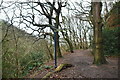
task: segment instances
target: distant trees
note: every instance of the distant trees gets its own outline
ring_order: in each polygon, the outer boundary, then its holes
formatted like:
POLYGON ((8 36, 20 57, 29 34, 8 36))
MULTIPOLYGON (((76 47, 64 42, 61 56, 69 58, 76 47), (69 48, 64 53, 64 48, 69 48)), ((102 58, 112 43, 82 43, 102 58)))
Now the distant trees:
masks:
POLYGON ((63 30, 61 30, 62 35, 64 39, 65 39, 68 44, 70 51, 71 53, 75 52, 73 50, 73 47, 74 49, 73 44, 70 38, 69 31, 70 30, 68 30, 70 26, 68 25, 70 24, 68 20, 70 19, 68 18, 67 18, 63 16, 62 17, 62 23, 63 25, 62 24, 61 27, 63 29, 63 30), (67 25, 65 24, 68 23, 67 25), (63 27, 62 27, 63 26, 65 26, 63 27))
POLYGON ((93 34, 93 29, 91 24, 90 15, 91 17, 90 12, 90 8, 91 4, 89 2, 83 1, 79 1, 81 2, 74 2, 76 3, 72 5, 74 6, 71 10, 70 8, 71 12, 73 9, 74 13, 73 11, 74 16, 73 20, 74 19, 77 26, 77 30, 74 32, 77 32, 78 35, 79 32, 79 34, 78 36, 77 34, 78 40, 76 39, 77 42, 79 42, 79 48, 82 49, 87 49, 91 47, 92 36, 93 34), (82 5, 85 3, 87 5, 82 5))

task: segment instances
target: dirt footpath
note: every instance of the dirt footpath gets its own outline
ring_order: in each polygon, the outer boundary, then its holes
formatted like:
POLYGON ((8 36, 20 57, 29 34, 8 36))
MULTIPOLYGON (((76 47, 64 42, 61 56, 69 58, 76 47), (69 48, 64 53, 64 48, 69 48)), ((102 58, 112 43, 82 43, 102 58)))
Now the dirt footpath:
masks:
MULTIPOLYGON (((66 69, 65 69, 60 72, 56 73, 52 75, 51 74, 51 78, 118 78, 118 58, 112 58, 110 57, 106 58, 108 62, 108 64, 100 65, 102 66, 97 66, 92 64, 93 60, 93 56, 91 55, 90 50, 75 50, 74 53, 69 53, 63 56, 65 57, 58 59, 58 65, 62 63, 69 63, 73 65, 74 66, 66 69)), ((34 77, 32 74, 31 78, 41 78, 47 73, 52 70, 43 70, 41 71, 37 72, 39 73, 34 74, 34 77)), ((50 63, 46 63, 46 65, 54 65, 54 62, 52 61, 48 62, 50 63)))

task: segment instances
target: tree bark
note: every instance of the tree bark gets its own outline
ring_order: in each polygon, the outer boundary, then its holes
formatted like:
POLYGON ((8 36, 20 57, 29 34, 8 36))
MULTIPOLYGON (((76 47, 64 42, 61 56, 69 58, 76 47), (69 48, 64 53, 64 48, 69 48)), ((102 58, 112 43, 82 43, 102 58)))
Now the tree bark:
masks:
POLYGON ((93 2, 92 5, 92 9, 94 24, 93 22, 94 28, 94 42, 95 44, 94 49, 95 47, 94 52, 94 60, 93 64, 100 65, 101 64, 105 64, 107 62, 104 56, 102 46, 102 21, 101 17, 102 3, 100 2, 93 2))

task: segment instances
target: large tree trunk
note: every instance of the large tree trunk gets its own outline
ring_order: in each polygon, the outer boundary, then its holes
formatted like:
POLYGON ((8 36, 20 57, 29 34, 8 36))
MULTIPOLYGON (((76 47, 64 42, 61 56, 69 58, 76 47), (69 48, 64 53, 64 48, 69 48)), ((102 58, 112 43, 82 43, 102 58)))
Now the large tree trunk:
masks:
POLYGON ((93 64, 97 64, 98 65, 103 64, 107 62, 104 56, 102 46, 102 21, 101 17, 102 3, 100 2, 93 2, 92 4, 92 8, 94 23, 94 30, 95 28, 94 32, 95 30, 94 35, 94 41, 95 45, 94 48, 95 46, 94 53, 94 60, 93 64))

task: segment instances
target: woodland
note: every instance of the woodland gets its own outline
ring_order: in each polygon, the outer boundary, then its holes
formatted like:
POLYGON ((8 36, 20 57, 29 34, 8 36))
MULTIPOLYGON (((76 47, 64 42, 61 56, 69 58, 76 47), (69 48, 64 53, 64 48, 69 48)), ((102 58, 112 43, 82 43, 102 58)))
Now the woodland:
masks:
POLYGON ((120 42, 119 44, 120 38, 120 1, 114 0, 113 1, 101 0, 96 1, 94 0, 88 1, 90 0, 76 0, 78 1, 70 0, 22 0, 24 1, 15 0, 9 1, 1 0, 0 3, 0 60, 0 75, 3 80, 14 78, 16 79, 21 78, 38 78, 42 80, 52 78, 60 79, 69 78, 69 79, 76 78, 115 78, 115 79, 119 78, 119 66, 120 46, 120 42))

